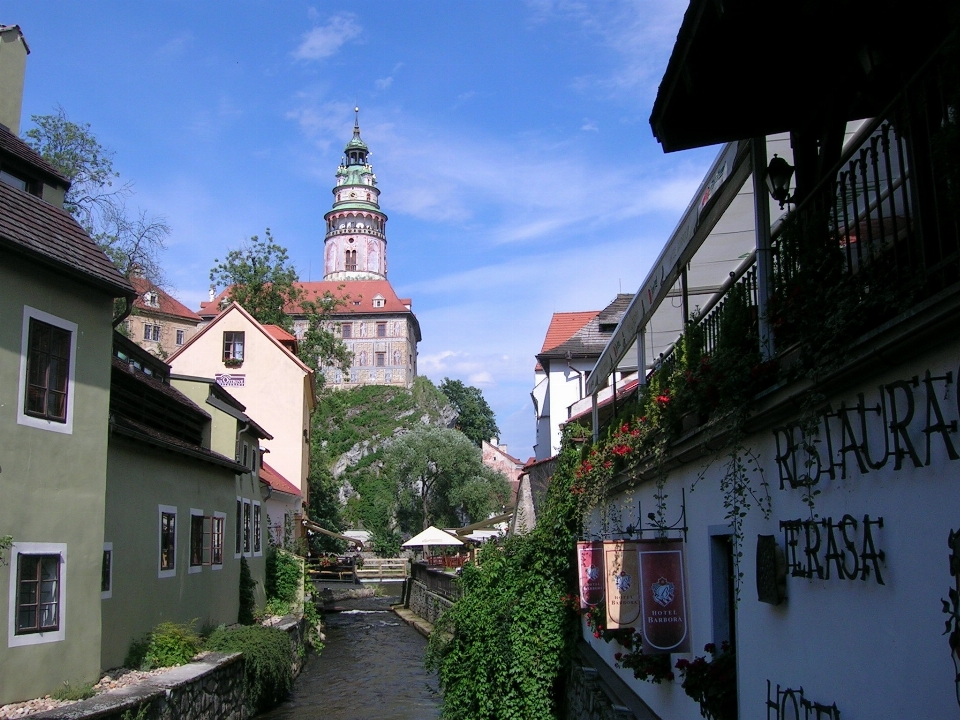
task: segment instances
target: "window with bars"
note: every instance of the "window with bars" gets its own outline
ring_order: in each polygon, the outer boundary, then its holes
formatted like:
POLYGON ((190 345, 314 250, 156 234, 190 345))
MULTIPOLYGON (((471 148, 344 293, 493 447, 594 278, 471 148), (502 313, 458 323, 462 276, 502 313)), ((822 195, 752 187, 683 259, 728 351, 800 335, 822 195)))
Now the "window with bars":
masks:
POLYGON ((175 573, 176 538, 176 511, 171 509, 161 509, 160 516, 160 568, 161 573, 175 573))
POLYGON ((258 554, 262 553, 262 535, 261 512, 261 506, 258 502, 253 505, 253 548, 254 554, 258 554))
POLYGON ((227 331, 223 333, 223 360, 242 361, 244 358, 244 346, 245 332, 227 331))
POLYGON ((239 557, 242 552, 242 537, 243 519, 242 514, 243 506, 243 502, 241 498, 237 498, 236 505, 235 539, 235 555, 239 557))
POLYGON ((251 554, 252 540, 252 529, 251 524, 252 520, 251 515, 251 503, 247 500, 243 500, 243 553, 247 555, 251 554))
POLYGON ((61 556, 57 554, 34 555, 30 554, 18 554, 15 634, 20 635, 60 630, 60 586, 61 556))
POLYGON ((27 360, 27 390, 25 394, 24 414, 60 423, 66 423, 68 400, 68 384, 71 342, 71 332, 34 318, 30 318, 27 360))

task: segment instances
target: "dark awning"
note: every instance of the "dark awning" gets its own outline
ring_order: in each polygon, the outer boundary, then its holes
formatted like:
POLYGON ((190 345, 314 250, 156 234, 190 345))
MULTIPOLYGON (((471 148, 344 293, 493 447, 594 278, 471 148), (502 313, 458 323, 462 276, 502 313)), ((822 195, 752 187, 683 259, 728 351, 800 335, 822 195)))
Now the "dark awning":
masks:
POLYGON ((691 0, 658 93, 650 120, 654 134, 667 152, 786 132, 823 120, 843 122, 877 115, 950 31, 957 0, 691 0))

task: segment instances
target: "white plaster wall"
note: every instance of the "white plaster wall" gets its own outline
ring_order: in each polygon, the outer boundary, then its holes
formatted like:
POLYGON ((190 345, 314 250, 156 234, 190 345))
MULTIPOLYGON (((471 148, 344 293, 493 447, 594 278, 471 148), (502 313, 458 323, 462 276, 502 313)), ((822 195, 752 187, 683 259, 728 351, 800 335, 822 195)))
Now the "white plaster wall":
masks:
POLYGON ((568 408, 581 398, 582 392, 586 382, 581 380, 581 374, 592 370, 596 360, 570 360, 569 367, 566 361, 555 361, 551 362, 548 380, 549 384, 550 428, 550 448, 546 458, 559 452, 561 439, 560 426, 569 419, 568 408))
MULTIPOLYGON (((880 586, 872 575, 866 580, 787 578, 787 600, 779 607, 757 602, 755 545, 759 534, 775 536, 781 548, 786 543, 778 522, 809 518, 811 512, 798 489, 780 489, 775 438, 770 428, 745 439, 744 445, 757 454, 769 487, 772 514, 766 520, 754 505, 745 519, 740 571, 744 573, 737 612, 740 718, 767 719, 767 683, 803 690, 806 699, 828 705, 836 704, 843 718, 956 717, 955 671, 943 631, 946 618, 940 605, 955 581, 949 574, 948 532, 960 526, 960 460, 949 460, 941 434, 932 434, 930 464, 926 466, 926 396, 923 379, 926 370, 939 377, 951 371, 953 383, 934 382, 937 401, 948 424, 960 418, 956 383, 960 366, 960 346, 923 356, 828 399, 835 411, 841 402, 855 406, 858 393, 864 393, 868 405, 878 403, 878 385, 918 377, 913 420, 907 431, 924 465, 916 468, 908 458, 897 472, 892 457, 884 468, 861 473, 849 452, 846 479, 821 479, 813 511, 818 519, 851 515, 861 522, 864 515, 884 520, 884 528, 871 531, 877 548, 887 554, 880 566, 885 584, 880 586)), ((666 486, 668 522, 679 518, 681 487, 686 490, 687 523, 690 529, 686 548, 693 647, 703 656, 703 644, 713 641, 710 578, 709 527, 726 523, 719 484, 726 456, 720 455, 711 462, 693 462, 669 476, 666 486)), ((620 673, 661 717, 699 719, 698 706, 687 699, 678 682, 656 686, 620 673)), ((655 510, 654 485, 649 482, 616 497, 607 510, 607 530, 613 529, 618 512, 621 528, 655 510)), ((868 439, 875 458, 884 434, 882 420, 868 415, 868 439)), ((611 663, 617 648, 588 636, 589 641, 611 663)), ((859 418, 852 414, 854 441, 862 442, 859 418)), ((594 533, 605 529, 598 511, 589 526, 594 533)), ((839 430, 834 427, 834 457, 839 461, 839 430)), ((897 390, 900 418, 905 410, 905 396, 897 390)), ((960 434, 951 431, 950 438, 960 454, 960 434)), ((862 525, 852 535, 859 548, 862 525)), ((753 478, 753 489, 762 494, 758 476, 753 478)), ((818 450, 827 455, 823 439, 818 450)))
POLYGON ((263 440, 262 445, 269 449, 266 461, 297 487, 304 491, 309 465, 309 445, 304 439, 304 430, 309 433, 310 387, 307 373, 239 312, 232 311, 173 360, 171 364, 174 373, 212 378, 219 372, 245 376, 243 387, 227 387, 228 391, 245 406, 247 414, 272 435, 274 440, 263 440), (244 363, 240 368, 226 368, 222 362, 223 346, 223 333, 229 331, 245 331, 244 363))

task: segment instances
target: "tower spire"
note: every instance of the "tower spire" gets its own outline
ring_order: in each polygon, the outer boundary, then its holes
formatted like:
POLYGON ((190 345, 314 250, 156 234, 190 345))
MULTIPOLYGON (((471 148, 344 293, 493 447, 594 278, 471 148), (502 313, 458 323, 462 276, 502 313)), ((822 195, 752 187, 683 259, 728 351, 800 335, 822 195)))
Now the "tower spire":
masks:
POLYGON ((353 135, 358 138, 360 137, 359 116, 359 107, 357 104, 354 109, 355 111, 355 123, 353 131, 353 135))

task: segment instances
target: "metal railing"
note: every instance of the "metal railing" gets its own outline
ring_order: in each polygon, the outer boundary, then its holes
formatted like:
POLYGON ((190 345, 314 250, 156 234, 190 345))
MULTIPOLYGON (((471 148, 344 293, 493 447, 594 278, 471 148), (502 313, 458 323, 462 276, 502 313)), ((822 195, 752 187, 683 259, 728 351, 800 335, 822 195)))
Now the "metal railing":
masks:
POLYGON ((412 565, 412 579, 424 585, 427 589, 448 599, 454 601, 460 597, 461 592, 456 580, 456 576, 437 570, 432 569, 423 563, 417 562, 412 565))
MULTIPOLYGON (((960 148, 957 140, 960 98, 955 71, 940 49, 883 113, 863 127, 833 170, 775 227, 772 234, 773 266, 771 294, 781 309, 802 290, 815 290, 818 276, 828 265, 830 282, 848 283, 853 293, 899 292, 902 309, 960 281, 960 148)), ((745 286, 747 302, 757 313, 757 268, 755 253, 734 273, 696 321, 703 332, 703 353, 714 351, 720 340, 723 310, 736 286, 745 286)), ((793 340, 790 326, 776 329, 779 351, 793 340)), ((675 344, 653 368, 670 367, 675 361, 675 344)), ((802 297, 796 300, 801 306, 810 300, 802 297)))

